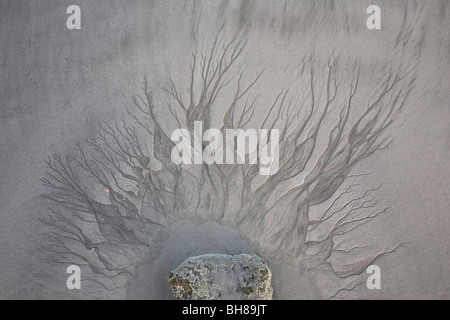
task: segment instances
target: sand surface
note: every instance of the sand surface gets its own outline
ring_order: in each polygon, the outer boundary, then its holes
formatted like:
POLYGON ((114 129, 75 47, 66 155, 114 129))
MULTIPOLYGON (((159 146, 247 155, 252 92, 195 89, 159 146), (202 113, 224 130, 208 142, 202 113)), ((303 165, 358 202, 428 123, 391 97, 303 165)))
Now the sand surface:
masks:
MULTIPOLYGON (((338 288, 349 288, 339 293, 338 298, 387 299, 450 299, 449 237, 450 219, 450 80, 449 1, 379 1, 383 19, 382 31, 369 31, 365 25, 368 1, 129 1, 77 1, 82 11, 82 29, 74 32, 66 28, 68 2, 1 0, 0 7, 0 299, 91 298, 171 299, 167 273, 190 256, 211 253, 259 253, 273 270, 274 299, 326 298, 338 288), (277 95, 282 89, 291 87, 302 95, 297 82, 303 58, 312 56, 323 61, 335 56, 341 62, 339 75, 348 81, 355 58, 361 65, 360 89, 356 108, 364 108, 376 78, 387 64, 414 66, 415 85, 404 109, 388 132, 393 141, 388 148, 365 159, 353 168, 352 174, 372 173, 357 180, 362 190, 382 185, 375 196, 382 206, 390 208, 388 214, 378 217, 348 236, 339 239, 344 249, 363 243, 373 244, 368 251, 356 252, 352 260, 405 244, 402 248, 375 261, 382 271, 382 290, 368 290, 365 284, 366 272, 354 275, 362 284, 340 283, 328 273, 321 270, 308 271, 292 260, 292 250, 277 249, 276 241, 248 225, 236 227, 233 219, 219 221, 184 213, 167 223, 166 237, 156 257, 140 261, 134 274, 122 289, 93 290, 88 283, 80 293, 66 289, 66 264, 46 261, 44 251, 46 228, 39 219, 47 215, 52 205, 39 197, 44 191, 41 180, 47 171, 45 160, 53 153, 68 154, 74 150, 76 143, 96 136, 100 123, 111 123, 125 116, 127 108, 133 107, 131 96, 141 93, 144 77, 148 78, 157 105, 164 106, 168 100, 162 89, 170 85, 170 79, 187 94, 192 52, 209 50, 225 21, 225 38, 239 37, 248 43, 239 62, 249 80, 264 69, 263 77, 254 89, 264 102, 277 95)), ((283 214, 289 209, 289 203, 264 218, 265 228, 275 234, 285 231, 283 214)), ((266 113, 270 104, 262 102, 256 117, 266 113)), ((337 264, 346 265, 345 257, 333 256, 337 264)), ((163 123, 170 116, 162 111, 159 116, 163 123)), ((328 137, 323 135, 318 143, 326 145, 328 137)), ((97 275, 87 272, 85 277, 97 279, 97 275)), ((292 235, 293 243, 301 239, 292 235)))

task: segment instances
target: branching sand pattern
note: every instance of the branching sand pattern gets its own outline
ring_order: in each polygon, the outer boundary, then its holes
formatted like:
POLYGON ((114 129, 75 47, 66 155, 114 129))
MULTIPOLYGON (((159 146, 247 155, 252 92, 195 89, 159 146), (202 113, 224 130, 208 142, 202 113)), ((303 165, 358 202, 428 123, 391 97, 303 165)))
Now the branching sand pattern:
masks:
POLYGON ((373 78, 372 91, 361 92, 360 81, 362 70, 359 60, 342 61, 338 55, 322 60, 311 55, 304 57, 299 66, 299 81, 290 88, 282 88, 271 101, 263 100, 255 88, 264 78, 263 70, 252 78, 247 75, 241 59, 245 53, 246 43, 241 36, 227 40, 223 28, 208 50, 192 53, 187 94, 173 82, 166 90, 168 102, 156 104, 146 79, 143 94, 134 98, 134 105, 123 120, 113 124, 103 124, 97 137, 79 144, 70 155, 55 155, 48 160, 49 172, 43 181, 50 191, 44 196, 53 202, 51 214, 42 221, 51 227, 48 251, 52 262, 76 264, 92 270, 92 276, 82 280, 109 291, 126 287, 128 279, 134 275, 139 265, 158 256, 171 224, 185 219, 198 223, 213 221, 238 229, 262 257, 279 259, 305 270, 318 270, 339 282, 323 294, 323 298, 333 298, 361 283, 359 275, 378 258, 397 249, 400 243, 375 254, 365 255, 338 268, 333 263, 333 256, 361 252, 371 246, 363 243, 343 247, 335 242, 336 237, 348 234, 388 211, 375 199, 378 186, 364 191, 355 180, 365 174, 351 171, 360 161, 389 146, 391 139, 387 131, 405 107, 414 84, 414 62, 392 65, 387 62, 373 78), (213 118, 222 118, 219 127, 224 134, 227 129, 249 128, 280 129, 280 165, 277 174, 265 177, 259 175, 258 165, 175 165, 171 159, 171 128, 187 128, 192 135, 195 121, 203 121, 203 131, 212 128, 213 118))

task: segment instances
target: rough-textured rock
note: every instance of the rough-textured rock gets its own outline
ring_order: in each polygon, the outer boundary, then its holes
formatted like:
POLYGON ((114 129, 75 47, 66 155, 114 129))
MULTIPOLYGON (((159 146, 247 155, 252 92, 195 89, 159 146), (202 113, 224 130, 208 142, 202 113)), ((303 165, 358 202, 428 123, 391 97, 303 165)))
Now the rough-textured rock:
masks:
POLYGON ((169 274, 169 280, 175 299, 182 300, 270 300, 272 297, 272 291, 271 282, 272 274, 266 263, 258 256, 245 254, 237 255, 210 254, 190 258, 183 263, 169 274))

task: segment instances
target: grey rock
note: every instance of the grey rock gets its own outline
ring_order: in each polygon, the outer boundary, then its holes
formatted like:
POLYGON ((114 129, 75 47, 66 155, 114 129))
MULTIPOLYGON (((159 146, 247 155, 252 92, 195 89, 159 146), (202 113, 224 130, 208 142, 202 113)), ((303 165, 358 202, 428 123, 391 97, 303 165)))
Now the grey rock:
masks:
POLYGON ((259 256, 246 254, 236 255, 210 254, 189 258, 178 267, 170 272, 169 277, 169 282, 176 300, 271 300, 273 290, 271 286, 272 273, 267 265, 259 256))

